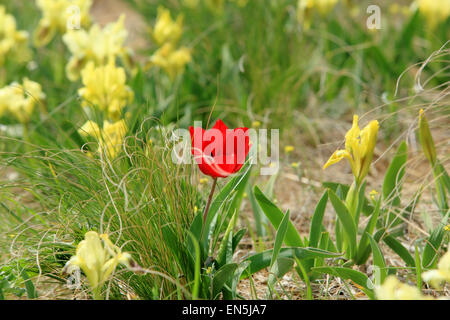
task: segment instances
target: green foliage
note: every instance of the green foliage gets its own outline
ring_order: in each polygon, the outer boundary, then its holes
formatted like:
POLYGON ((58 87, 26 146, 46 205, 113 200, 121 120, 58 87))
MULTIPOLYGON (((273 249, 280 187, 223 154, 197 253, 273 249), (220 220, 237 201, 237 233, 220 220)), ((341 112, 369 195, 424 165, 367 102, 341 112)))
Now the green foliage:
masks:
MULTIPOLYGON (((255 196, 257 200, 259 205, 268 219, 270 221, 274 228, 278 228, 284 217, 285 216, 281 210, 267 198, 257 186, 255 186, 254 189, 255 196)), ((287 228, 286 235, 284 239, 286 245, 291 246, 295 246, 302 247, 304 246, 299 233, 295 228, 293 224, 289 220, 287 228)))
MULTIPOLYGON (((268 128, 280 128, 283 137, 309 136, 314 145, 323 144, 321 133, 329 129, 328 123, 352 113, 372 112, 371 116, 383 119, 382 136, 387 147, 405 128, 401 113, 409 114, 408 106, 429 104, 440 114, 438 103, 421 94, 420 76, 425 77, 427 86, 440 91, 448 82, 446 74, 448 50, 444 47, 431 62, 419 66, 448 39, 449 19, 432 32, 419 11, 400 18, 390 14, 382 30, 368 31, 362 15, 355 17, 340 3, 332 14, 314 18, 309 30, 296 17, 296 1, 250 1, 243 9, 227 1, 222 10, 212 10, 202 3, 192 9, 178 1, 128 1, 152 26, 157 14, 157 3, 166 6, 173 15, 184 15, 184 32, 180 43, 192 49, 193 60, 183 74, 171 79, 159 68, 146 69, 137 59, 133 68, 126 66, 127 81, 136 99, 124 109, 129 132, 117 158, 111 159, 96 153, 96 141, 81 136, 77 131, 88 118, 103 123, 103 112, 83 109, 77 94, 82 82, 68 82, 65 73, 69 53, 59 35, 45 48, 32 48, 32 63, 19 65, 8 58, 0 69, 0 87, 26 77, 41 83, 47 97, 46 103, 37 106, 29 124, 23 125, 7 114, 0 114, 0 264, 0 299, 21 298, 37 299, 40 294, 33 281, 38 273, 65 284, 61 269, 74 253, 85 232, 92 230, 108 233, 114 241, 120 242, 146 272, 137 275, 127 271, 115 273, 108 290, 111 298, 123 300, 125 291, 143 299, 238 299, 238 282, 264 269, 269 271, 267 287, 270 298, 280 297, 276 289, 277 279, 294 270, 306 286, 305 298, 314 298, 313 285, 326 274, 355 282, 369 298, 374 299, 373 286, 367 275, 351 268, 355 265, 365 265, 371 256, 375 270, 374 285, 381 285, 391 269, 384 256, 386 246, 401 258, 408 270, 416 273, 417 287, 422 288, 421 271, 435 267, 442 251, 448 248, 445 228, 450 213, 447 196, 450 192, 450 181, 444 157, 440 159, 426 117, 419 120, 419 139, 433 174, 432 196, 442 220, 430 230, 430 235, 416 240, 414 256, 405 243, 405 220, 411 218, 424 190, 421 185, 409 202, 403 191, 409 164, 407 142, 401 141, 385 173, 380 197, 366 197, 366 183, 361 185, 324 182, 325 190, 311 215, 311 223, 306 237, 302 236, 290 217, 272 201, 274 192, 279 192, 276 174, 267 179, 265 189, 252 174, 252 167, 246 164, 237 175, 220 182, 204 224, 201 211, 205 206, 205 190, 196 186, 197 172, 192 165, 176 165, 172 161, 170 152, 174 144, 172 133, 175 128, 185 128, 197 120, 222 118, 236 125, 248 125, 257 119, 268 128), (255 242, 274 246, 266 251, 254 244, 256 252, 237 261, 234 256, 247 232, 256 233, 255 242), (240 228, 243 208, 251 207, 255 228, 240 228), (335 217, 334 233, 323 224, 328 213, 335 217), (11 242, 24 257, 9 256, 11 242), (2 176, 10 170, 19 175, 14 181, 2 176), (375 108, 381 102, 382 96, 385 109, 375 108), (403 97, 415 95, 404 104, 403 97)), ((1 2, 16 18, 19 29, 34 33, 40 16, 34 1, 6 1, 1 2)), ((147 60, 156 50, 154 42, 138 52, 139 59, 147 60)))

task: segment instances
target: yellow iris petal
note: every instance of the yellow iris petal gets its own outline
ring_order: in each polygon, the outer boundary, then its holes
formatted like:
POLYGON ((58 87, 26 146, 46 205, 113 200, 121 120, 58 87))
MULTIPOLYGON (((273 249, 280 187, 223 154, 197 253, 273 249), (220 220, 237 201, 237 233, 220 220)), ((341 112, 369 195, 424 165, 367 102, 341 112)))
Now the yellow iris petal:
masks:
POLYGON ((382 285, 375 288, 377 299, 382 300, 427 300, 432 299, 432 297, 424 296, 418 288, 413 286, 408 285, 401 282, 394 276, 390 275, 386 279, 382 285))
POLYGON ((422 277, 425 281, 430 283, 434 288, 440 289, 443 282, 450 282, 450 251, 448 251, 441 259, 438 264, 437 269, 428 271, 423 273, 422 277))
POLYGON ((179 15, 175 22, 171 16, 170 11, 162 7, 158 7, 158 14, 154 29, 153 30, 153 37, 159 46, 168 42, 173 43, 177 42, 181 36, 183 27, 183 16, 179 15))
POLYGON ((96 232, 90 231, 85 234, 85 239, 78 244, 76 251, 76 255, 71 258, 66 265, 63 271, 67 273, 71 273, 77 269, 81 269, 85 274, 92 289, 95 290, 108 280, 111 275, 119 264, 123 264, 127 266, 131 266, 131 255, 122 252, 120 248, 113 244, 106 235, 100 235, 96 232))
POLYGON ((323 169, 325 169, 334 164, 340 161, 345 158, 347 158, 350 162, 351 160, 351 155, 345 150, 338 150, 334 152, 327 162, 323 167, 323 169))
POLYGON ((344 158, 348 159, 352 169, 353 174, 358 185, 368 173, 372 160, 379 127, 378 121, 372 121, 361 131, 358 125, 358 117, 356 114, 353 118, 353 124, 351 129, 346 133, 345 140, 345 150, 339 150, 335 152, 324 166, 324 169, 333 164, 338 162, 344 158))

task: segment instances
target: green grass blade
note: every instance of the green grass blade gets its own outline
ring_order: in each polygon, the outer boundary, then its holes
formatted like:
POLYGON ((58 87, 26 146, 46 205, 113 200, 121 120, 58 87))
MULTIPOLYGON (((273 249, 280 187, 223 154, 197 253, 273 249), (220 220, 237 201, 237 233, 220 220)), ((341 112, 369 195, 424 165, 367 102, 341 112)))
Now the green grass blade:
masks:
POLYGON ((21 273, 21 277, 23 278, 25 286, 27 293, 28 298, 31 299, 36 299, 38 296, 38 294, 34 285, 30 278, 25 270, 22 270, 21 273))

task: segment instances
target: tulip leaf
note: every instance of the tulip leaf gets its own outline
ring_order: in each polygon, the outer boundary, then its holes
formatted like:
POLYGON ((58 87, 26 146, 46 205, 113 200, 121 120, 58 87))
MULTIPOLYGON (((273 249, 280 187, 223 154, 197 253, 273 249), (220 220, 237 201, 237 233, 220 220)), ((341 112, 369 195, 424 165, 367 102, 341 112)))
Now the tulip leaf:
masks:
MULTIPOLYGON (((278 258, 283 257, 289 258, 293 258, 297 257, 298 259, 303 260, 319 258, 335 258, 341 256, 342 254, 314 248, 286 247, 288 248, 281 248, 277 256, 278 258)), ((272 249, 270 249, 253 255, 245 259, 245 261, 250 261, 250 264, 243 274, 242 278, 246 278, 259 271, 270 266, 273 254, 272 249)))
POLYGON ((227 281, 232 278, 233 275, 238 266, 239 265, 235 263, 231 263, 223 266, 215 273, 213 280, 213 297, 211 298, 215 299, 222 289, 227 281))
POLYGON ((369 238, 373 256, 374 272, 375 285, 381 285, 384 281, 384 280, 387 276, 387 271, 384 257, 381 250, 376 242, 371 235, 368 235, 368 239, 369 238))
MULTIPOLYGON (((324 182, 321 184, 325 187, 324 188, 333 190, 341 199, 345 199, 350 188, 350 186, 349 185, 332 182, 324 182)), ((373 210, 373 208, 370 202, 367 197, 364 196, 364 199, 362 204, 361 205, 361 210, 366 216, 370 215, 373 210)))
POLYGON ((202 213, 198 213, 194 218, 191 224, 189 231, 194 235, 197 240, 201 240, 202 224, 203 224, 202 219, 202 213))
POLYGON ((244 262, 240 263, 238 267, 234 273, 232 281, 232 285, 231 289, 232 295, 232 299, 236 298, 236 289, 241 277, 242 273, 246 270, 250 263, 250 261, 242 261, 244 262))
POLYGON ((268 279, 268 285, 269 293, 273 292, 272 291, 272 288, 276 281, 283 277, 286 273, 290 271, 294 265, 295 261, 294 259, 290 258, 283 257, 279 257, 272 265, 270 271, 268 279))
POLYGON ((380 210, 381 201, 380 197, 376 202, 374 210, 364 231, 359 242, 356 260, 357 264, 361 264, 365 263, 365 262, 368 257, 365 253, 368 248, 370 244, 369 236, 372 235, 376 225, 380 210))
POLYGON ((414 258, 411 255, 405 247, 396 239, 392 236, 388 235, 383 238, 383 240, 394 252, 398 254, 401 259, 405 262, 408 267, 414 267, 416 266, 414 258))
POLYGON ((244 172, 241 174, 236 176, 227 183, 220 192, 214 199, 211 204, 206 220, 205 227, 204 225, 203 241, 202 241, 205 248, 209 248, 209 242, 213 234, 217 219, 218 213, 220 209, 225 203, 227 201, 231 199, 231 197, 236 195, 236 192, 244 191, 251 171, 251 165, 243 168, 244 172))
MULTIPOLYGON (((255 186, 254 190, 256 198, 258 202, 264 213, 271 223, 277 230, 284 216, 283 212, 267 198, 257 186, 255 186)), ((289 221, 286 233, 284 240, 286 245, 291 246, 302 247, 304 246, 302 241, 300 235, 294 226, 291 221, 289 221)))
POLYGON ((288 225, 289 221, 289 211, 287 211, 282 220, 277 230, 273 249, 272 254, 273 252, 270 265, 273 266, 273 265, 277 259, 280 250, 285 238, 288 225))
POLYGON ((314 272, 327 274, 335 276, 345 280, 350 280, 360 286, 362 291, 371 299, 376 299, 373 290, 373 285, 370 279, 363 273, 349 268, 343 267, 316 267, 312 269, 314 272))
POLYGON ((422 266, 425 268, 431 267, 436 261, 436 258, 442 243, 445 231, 444 227, 447 223, 448 218, 450 210, 438 226, 434 229, 427 241, 422 255, 422 266))
POLYGON ((405 172, 405 167, 407 159, 407 145, 404 140, 400 145, 397 151, 388 168, 384 178, 383 187, 383 196, 386 201, 392 201, 393 205, 397 207, 400 203, 400 198, 399 196, 401 188, 401 182, 405 172))
POLYGON ((229 223, 224 236, 222 240, 217 254, 217 258, 216 260, 219 266, 222 266, 228 263, 231 263, 233 252, 233 234, 232 230, 233 230, 238 213, 236 212, 233 216, 229 223))
POLYGON ((322 196, 317 205, 311 221, 309 241, 308 246, 313 247, 317 247, 318 244, 322 233, 323 228, 322 223, 326 207, 328 200, 328 194, 326 191, 322 196))
POLYGON ((357 231, 355 223, 344 202, 340 199, 338 197, 330 188, 328 192, 330 200, 337 214, 349 241, 349 256, 352 257, 356 250, 356 239, 357 231))
POLYGON ((257 202, 254 192, 250 185, 249 185, 247 189, 248 189, 247 193, 248 193, 249 200, 251 205, 255 223, 256 234, 260 237, 264 237, 266 234, 266 229, 264 228, 265 216, 261 208, 257 202))

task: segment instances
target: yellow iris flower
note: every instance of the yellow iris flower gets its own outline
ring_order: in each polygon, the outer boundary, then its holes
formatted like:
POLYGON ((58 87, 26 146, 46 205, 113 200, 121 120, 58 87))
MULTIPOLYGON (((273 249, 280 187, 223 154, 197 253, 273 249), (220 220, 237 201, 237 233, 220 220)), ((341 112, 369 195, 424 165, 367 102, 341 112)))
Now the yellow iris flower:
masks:
POLYGON ((302 24, 305 29, 309 29, 310 27, 314 12, 318 12, 320 15, 324 16, 328 14, 335 6, 339 0, 299 0, 297 7, 297 17, 298 21, 302 24))
POLYGON ((358 126, 358 116, 354 115, 352 128, 347 133, 345 139, 345 149, 335 151, 323 168, 325 169, 331 165, 336 163, 345 158, 349 161, 357 185, 359 185, 367 174, 368 173, 373 156, 375 146, 379 127, 378 121, 374 120, 369 123, 363 130, 360 130, 358 126))
POLYGON ((438 268, 434 270, 427 271, 422 274, 422 278, 427 282, 428 282, 434 287, 438 289, 440 289, 443 282, 449 282, 450 284, 450 251, 447 251, 447 252, 441 259, 438 264, 438 268))
POLYGON ((166 43, 151 56, 150 61, 150 65, 154 65, 161 68, 168 74, 171 79, 173 79, 179 74, 183 73, 186 64, 190 62, 192 58, 191 56, 190 49, 183 47, 175 50, 173 43, 166 43))
POLYGON ((96 232, 90 231, 85 234, 85 239, 78 244, 76 251, 76 255, 71 258, 64 267, 63 272, 70 274, 81 269, 87 277, 90 286, 94 293, 94 298, 98 299, 101 298, 101 286, 108 280, 119 264, 122 264, 131 269, 134 263, 129 253, 122 252, 121 249, 112 243, 107 234, 102 234, 100 235, 96 232))
POLYGON ((377 299, 382 300, 426 300, 433 299, 432 297, 424 296, 418 288, 413 286, 408 285, 400 282, 395 276, 391 275, 387 277, 382 285, 375 288, 377 299))
POLYGON ((30 118, 34 110, 36 103, 42 102, 46 97, 42 90, 41 85, 26 78, 24 78, 22 84, 15 82, 1 89, 0 90, 0 117, 6 112, 12 115, 22 123, 27 124, 30 120, 30 118))
POLYGON ((82 82, 84 87, 80 88, 78 92, 83 99, 82 106, 93 106, 98 108, 102 111, 106 113, 108 117, 114 120, 117 120, 121 118, 123 108, 129 103, 133 101, 134 96, 133 92, 126 84, 126 74, 124 68, 116 67, 112 60, 107 65, 103 66, 95 67, 94 63, 90 62, 82 71, 82 82))
POLYGON ((125 122, 123 119, 113 123, 104 120, 103 128, 100 128, 95 122, 91 121, 87 121, 78 131, 81 136, 85 137, 90 136, 94 138, 99 141, 98 152, 105 152, 112 160, 116 157, 120 151, 127 132, 127 127, 125 122))
POLYGON ((159 6, 157 20, 154 28, 152 34, 155 41, 159 46, 159 48, 150 58, 146 67, 157 66, 164 70, 172 80, 179 74, 183 73, 186 64, 191 61, 191 53, 190 49, 183 47, 177 48, 177 43, 181 36, 183 31, 182 16, 177 17, 176 21, 172 20, 169 10, 159 6))
POLYGON ((34 36, 35 45, 38 47, 44 46, 50 42, 57 32, 64 34, 68 29, 68 27, 80 27, 89 25, 90 21, 89 11, 92 5, 92 0, 37 0, 36 3, 37 7, 41 10, 42 16, 34 36))
POLYGON ((371 200, 375 201, 379 193, 375 190, 371 190, 373 191, 370 191, 369 195, 371 200))
POLYGON ((450 0, 416 0, 416 4, 419 11, 425 18, 427 23, 430 29, 434 29, 438 25, 446 20, 450 15, 450 0))
POLYGON ((66 67, 67 78, 72 81, 76 81, 79 77, 81 72, 88 62, 93 62, 97 65, 104 65, 110 60, 120 56, 126 63, 130 49, 124 46, 128 33, 124 25, 125 16, 122 14, 118 21, 106 25, 103 29, 97 24, 93 25, 89 31, 83 30, 76 30, 68 31, 63 37, 63 42, 65 43, 72 55, 66 67))
POLYGON ((172 43, 176 43, 180 38, 182 34, 183 24, 183 16, 179 15, 175 22, 172 18, 169 10, 159 6, 158 11, 157 19, 153 30, 152 35, 158 45, 162 45, 168 42, 172 43))
POLYGON ((0 5, 0 68, 6 60, 6 57, 10 58, 14 58, 20 62, 24 62, 29 60, 31 54, 27 46, 28 37, 28 33, 24 31, 18 31, 15 18, 11 15, 6 13, 5 7, 0 5))

